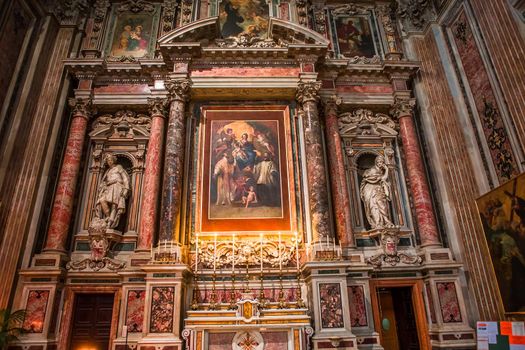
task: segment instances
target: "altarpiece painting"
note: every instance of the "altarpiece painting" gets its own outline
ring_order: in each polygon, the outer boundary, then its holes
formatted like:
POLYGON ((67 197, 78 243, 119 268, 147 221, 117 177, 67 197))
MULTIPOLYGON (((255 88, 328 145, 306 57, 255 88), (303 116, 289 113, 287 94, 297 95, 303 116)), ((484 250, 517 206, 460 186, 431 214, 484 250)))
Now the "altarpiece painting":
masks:
POLYGON ((333 17, 335 35, 334 42, 337 46, 337 50, 339 54, 349 58, 358 56, 361 57, 372 57, 377 54, 374 42, 374 37, 369 16, 361 15, 350 16, 346 15, 337 15, 333 17))
POLYGON ((201 184, 202 196, 201 212, 203 232, 218 231, 253 231, 266 230, 271 231, 290 230, 290 205, 288 177, 288 158, 285 135, 286 131, 285 122, 286 110, 275 110, 263 108, 244 109, 220 108, 207 108, 203 110, 205 120, 204 141, 202 160, 201 184))
POLYGON ((257 36, 261 36, 267 34, 269 15, 270 17, 270 7, 266 0, 221 0, 219 7, 219 15, 221 27, 221 33, 224 38, 238 35, 242 33, 248 33, 257 36))
POLYGON ((477 201, 478 208, 483 226, 492 262, 498 282, 500 292, 506 312, 525 312, 525 295, 522 290, 525 285, 525 173, 480 197, 477 201))

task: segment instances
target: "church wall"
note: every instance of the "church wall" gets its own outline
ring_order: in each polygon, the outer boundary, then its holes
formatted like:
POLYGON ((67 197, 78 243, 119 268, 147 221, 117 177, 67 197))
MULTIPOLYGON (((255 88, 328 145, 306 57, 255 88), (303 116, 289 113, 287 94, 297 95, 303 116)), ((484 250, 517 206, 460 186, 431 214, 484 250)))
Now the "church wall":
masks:
POLYGON ((427 122, 435 139, 435 144, 439 158, 438 165, 441 169, 436 173, 441 174, 443 181, 441 190, 445 192, 452 210, 453 217, 446 218, 454 221, 455 232, 448 232, 452 235, 456 235, 460 242, 459 250, 464 252, 463 257, 470 280, 471 297, 476 301, 481 319, 496 319, 502 317, 503 311, 497 300, 499 299, 494 275, 490 268, 488 250, 483 237, 483 232, 475 204, 475 200, 480 194, 475 178, 475 172, 468 154, 468 148, 462 131, 462 127, 457 117, 458 112, 454 103, 454 98, 449 89, 444 69, 439 58, 440 56, 433 31, 429 30, 423 37, 411 39, 414 52, 422 63, 419 77, 417 81, 418 93, 424 96, 420 101, 424 112, 422 118, 429 118, 427 122))
MULTIPOLYGON (((2 195, 11 200, 5 202, 10 204, 3 209, 1 220, 4 232, 9 234, 3 235, 2 250, 0 257, 0 262, 3 268, 0 274, 1 288, 6 291, 11 290, 18 262, 30 223, 33 218, 33 210, 41 179, 43 166, 45 162, 56 114, 56 103, 61 93, 65 77, 62 60, 68 57, 73 42, 75 29, 71 27, 65 27, 58 29, 56 23, 51 23, 51 29, 46 37, 49 41, 44 41, 42 49, 50 54, 49 68, 40 87, 36 78, 31 91, 38 97, 29 98, 23 114, 26 118, 21 128, 21 132, 18 136, 11 163, 9 167, 10 171, 3 185, 2 195), (52 50, 47 49, 51 46, 52 50)), ((8 305, 11 293, 2 293, 0 297, 0 308, 8 305)), ((45 64, 40 68, 45 71, 45 64)))

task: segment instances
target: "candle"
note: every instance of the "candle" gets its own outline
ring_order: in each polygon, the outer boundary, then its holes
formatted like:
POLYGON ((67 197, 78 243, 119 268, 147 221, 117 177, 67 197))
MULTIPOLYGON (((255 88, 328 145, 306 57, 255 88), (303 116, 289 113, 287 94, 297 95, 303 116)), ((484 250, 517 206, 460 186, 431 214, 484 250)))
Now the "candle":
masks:
POLYGON ((298 273, 300 269, 299 253, 299 249, 298 234, 299 233, 295 232, 296 244, 296 252, 297 268, 298 273))
POLYGON ((196 245, 195 262, 195 272, 199 271, 198 270, 198 262, 199 246, 199 236, 200 235, 196 234, 196 245))
POLYGON ((213 269, 214 273, 216 272, 216 268, 217 252, 217 234, 216 232, 214 239, 214 254, 213 269))
POLYGON ((334 237, 333 246, 333 252, 335 255, 336 251, 336 242, 334 237))
POLYGON ((329 250, 330 248, 329 241, 329 237, 327 234, 326 239, 326 245, 327 245, 326 249, 329 250))
POLYGON ((164 252, 168 251, 167 250, 167 239, 165 239, 164 244, 164 252))
POLYGON ((154 260, 154 255, 153 240, 151 243, 150 255, 151 253, 151 260, 154 260))
POLYGON ((232 274, 234 274, 235 268, 235 234, 233 234, 232 243, 232 274))
POLYGON ((174 254, 173 245, 173 241, 170 241, 170 254, 173 255, 174 254))
POLYGON ((260 237, 260 272, 263 273, 263 235, 261 232, 260 237))
POLYGON ((281 232, 279 232, 279 243, 278 247, 279 257, 279 269, 281 273, 282 270, 282 264, 281 247, 281 232))

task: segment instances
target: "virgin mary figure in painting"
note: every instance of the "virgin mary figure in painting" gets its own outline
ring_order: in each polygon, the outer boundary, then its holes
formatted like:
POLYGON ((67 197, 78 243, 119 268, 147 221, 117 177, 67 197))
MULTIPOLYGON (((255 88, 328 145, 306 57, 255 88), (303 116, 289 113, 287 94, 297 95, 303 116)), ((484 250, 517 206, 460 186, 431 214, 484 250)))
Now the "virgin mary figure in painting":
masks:
POLYGON ((363 175, 363 179, 360 186, 360 195, 363 202, 367 219, 372 229, 388 227, 394 226, 389 217, 388 201, 390 200, 390 185, 388 181, 388 168, 385 164, 385 160, 383 156, 380 155, 375 158, 375 165, 365 171, 363 175))

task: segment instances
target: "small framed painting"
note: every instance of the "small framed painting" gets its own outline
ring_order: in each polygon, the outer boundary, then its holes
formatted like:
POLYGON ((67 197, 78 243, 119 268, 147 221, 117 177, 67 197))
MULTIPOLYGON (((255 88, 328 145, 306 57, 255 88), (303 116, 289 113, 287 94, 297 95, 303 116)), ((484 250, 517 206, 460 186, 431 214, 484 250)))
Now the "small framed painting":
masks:
POLYGON ((160 4, 141 3, 143 7, 139 8, 128 6, 125 4, 113 4, 109 25, 109 29, 106 38, 105 53, 106 57, 121 57, 146 58, 153 58, 155 49, 160 16, 160 4))
POLYGON ((349 58, 356 57, 372 57, 377 55, 375 32, 372 24, 371 17, 367 14, 361 15, 339 15, 333 16, 333 21, 332 26, 334 47, 335 47, 339 55, 349 58))

